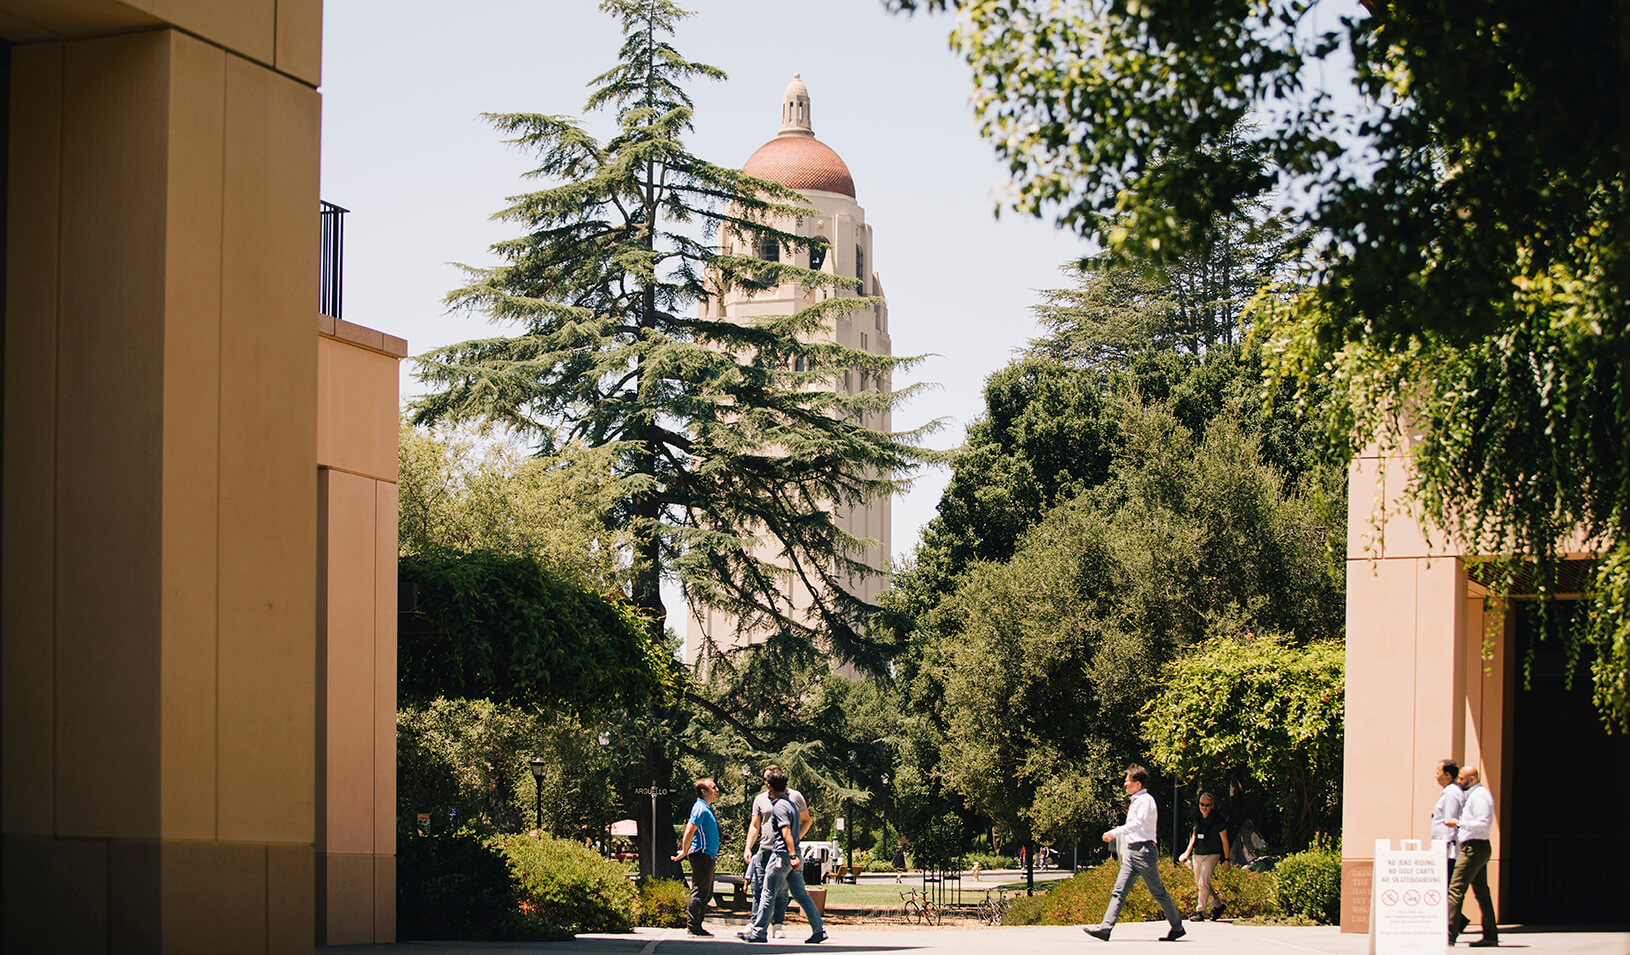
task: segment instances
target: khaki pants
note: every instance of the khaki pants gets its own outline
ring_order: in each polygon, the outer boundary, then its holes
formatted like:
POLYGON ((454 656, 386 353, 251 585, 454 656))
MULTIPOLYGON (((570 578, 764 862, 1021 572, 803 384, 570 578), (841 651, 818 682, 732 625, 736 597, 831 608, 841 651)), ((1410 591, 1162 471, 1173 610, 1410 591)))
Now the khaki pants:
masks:
POLYGON ((1197 911, 1203 914, 1209 914, 1215 906, 1221 905, 1220 901, 1212 890, 1211 883, 1214 870, 1222 858, 1220 853, 1203 855, 1190 855, 1190 863, 1197 887, 1197 911))

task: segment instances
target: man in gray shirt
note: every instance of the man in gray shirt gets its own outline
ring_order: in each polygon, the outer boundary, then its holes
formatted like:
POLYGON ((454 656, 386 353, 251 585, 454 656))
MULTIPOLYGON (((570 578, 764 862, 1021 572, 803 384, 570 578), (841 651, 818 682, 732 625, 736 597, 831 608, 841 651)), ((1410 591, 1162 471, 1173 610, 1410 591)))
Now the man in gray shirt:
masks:
POLYGON ((1458 831, 1458 856, 1448 889, 1448 938, 1451 945, 1469 923, 1462 910, 1468 883, 1475 893, 1480 912, 1482 937, 1470 947, 1498 947, 1497 919, 1487 879, 1486 869, 1492 855, 1490 836, 1494 814, 1492 794, 1481 784, 1479 771, 1471 766, 1460 770, 1459 781, 1466 791, 1465 801, 1457 818, 1447 820, 1446 825, 1458 831))
MULTIPOLYGON (((764 873, 770 858, 768 839, 760 840, 771 814, 772 802, 770 795, 769 776, 778 774, 784 777, 785 773, 778 764, 769 764, 764 771, 765 787, 753 801, 751 819, 746 837, 743 856, 747 880, 755 906, 758 894, 764 882, 764 873)), ((782 889, 775 897, 769 937, 776 938, 784 937, 785 913, 791 896, 784 883, 782 889)), ((785 791, 786 797, 798 810, 797 837, 801 842, 813 822, 805 799, 800 792, 788 786, 785 791)))
POLYGON ((748 942, 765 942, 775 900, 784 885, 803 910, 813 932, 806 943, 821 943, 828 937, 819 911, 806 890, 802 876, 798 834, 800 813, 787 796, 786 777, 778 771, 767 776, 771 806, 767 833, 761 826, 760 838, 767 848, 768 860, 764 876, 765 882, 750 922, 737 936, 748 942))

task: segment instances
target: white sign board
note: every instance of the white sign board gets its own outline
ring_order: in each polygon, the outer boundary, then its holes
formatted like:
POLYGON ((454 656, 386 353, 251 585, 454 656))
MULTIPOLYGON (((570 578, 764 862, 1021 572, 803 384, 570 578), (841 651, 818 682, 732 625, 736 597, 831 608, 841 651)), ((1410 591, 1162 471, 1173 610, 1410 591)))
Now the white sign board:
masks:
POLYGON ((1447 869, 1446 843, 1434 839, 1424 849, 1420 840, 1401 840, 1398 849, 1392 849, 1390 840, 1378 839, 1375 844, 1370 911, 1370 952, 1374 955, 1443 955, 1447 942, 1447 869))

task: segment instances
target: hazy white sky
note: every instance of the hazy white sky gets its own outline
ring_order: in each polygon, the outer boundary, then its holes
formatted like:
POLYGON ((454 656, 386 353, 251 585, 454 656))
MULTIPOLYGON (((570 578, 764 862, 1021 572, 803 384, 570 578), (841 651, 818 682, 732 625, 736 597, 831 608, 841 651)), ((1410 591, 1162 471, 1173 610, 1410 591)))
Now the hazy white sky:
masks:
MULTIPOLYGON (((896 354, 934 353, 909 379, 941 385, 895 414, 897 429, 943 415, 952 423, 930 442, 942 448, 961 443, 964 425, 981 411, 982 382, 1033 335, 1034 290, 1061 284, 1058 266, 1086 251, 1080 239, 1011 213, 994 219, 992 190, 1004 177, 988 146, 978 138, 967 102, 969 70, 946 46, 951 21, 942 16, 891 16, 874 0, 694 0, 674 43, 687 56, 725 69, 729 81, 696 87, 696 131, 690 148, 710 161, 738 167, 778 130, 781 94, 796 71, 809 87, 815 134, 844 158, 874 234, 875 267, 884 284, 896 354)), ((527 158, 507 147, 476 115, 484 111, 527 111, 579 115, 589 79, 615 63, 618 29, 590 0, 326 0, 324 30, 322 197, 353 211, 347 218, 344 317, 407 338, 411 354, 495 331, 479 319, 444 314, 441 297, 461 281, 451 262, 488 264, 487 247, 512 231, 487 219, 507 195, 522 191, 527 158)), ((894 552, 906 555, 933 514, 947 474, 929 471, 894 508, 894 552)), ((407 361, 402 384, 405 397, 420 391, 407 361)), ((610 128, 608 116, 590 124, 610 128)))

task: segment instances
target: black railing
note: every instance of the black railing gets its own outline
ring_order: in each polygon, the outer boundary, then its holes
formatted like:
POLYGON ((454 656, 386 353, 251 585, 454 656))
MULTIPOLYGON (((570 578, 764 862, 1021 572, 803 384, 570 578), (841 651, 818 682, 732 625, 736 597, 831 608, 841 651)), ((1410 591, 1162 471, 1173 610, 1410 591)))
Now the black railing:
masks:
POLYGON ((320 201, 321 217, 320 306, 320 313, 337 319, 342 317, 343 263, 343 217, 349 210, 325 201, 320 201))

